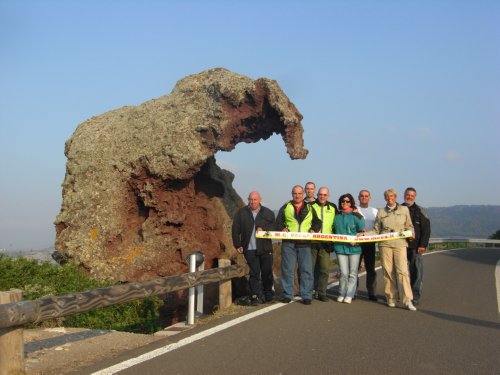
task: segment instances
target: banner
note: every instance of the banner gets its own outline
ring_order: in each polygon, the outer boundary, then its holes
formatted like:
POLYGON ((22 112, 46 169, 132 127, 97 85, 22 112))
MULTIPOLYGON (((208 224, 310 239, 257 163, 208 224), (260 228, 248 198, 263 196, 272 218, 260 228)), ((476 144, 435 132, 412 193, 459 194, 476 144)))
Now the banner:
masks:
POLYGON ((358 236, 352 235, 331 234, 315 233, 289 232, 269 231, 256 231, 256 237, 259 238, 282 240, 299 240, 322 241, 339 242, 354 243, 375 242, 392 240, 412 237, 412 231, 408 230, 408 231, 384 233, 383 234, 375 235, 358 236))

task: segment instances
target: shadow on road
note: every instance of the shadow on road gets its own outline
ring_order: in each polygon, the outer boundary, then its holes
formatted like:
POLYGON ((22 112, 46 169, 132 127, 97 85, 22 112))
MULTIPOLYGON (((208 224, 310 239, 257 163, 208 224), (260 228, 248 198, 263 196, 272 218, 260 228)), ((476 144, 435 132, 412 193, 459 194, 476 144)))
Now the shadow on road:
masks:
POLYGON ((441 319, 471 325, 500 330, 500 323, 487 321, 471 318, 460 316, 439 312, 420 309, 419 308, 419 312, 425 314, 441 319))

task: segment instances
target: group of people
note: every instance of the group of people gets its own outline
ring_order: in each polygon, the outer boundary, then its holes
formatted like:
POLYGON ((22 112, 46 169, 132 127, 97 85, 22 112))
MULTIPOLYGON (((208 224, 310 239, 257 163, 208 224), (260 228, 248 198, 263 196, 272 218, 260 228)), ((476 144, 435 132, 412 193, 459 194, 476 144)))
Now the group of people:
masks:
MULTIPOLYGON (((359 236, 411 230, 414 235, 410 238, 378 242, 384 282, 384 292, 388 307, 395 307, 399 300, 407 310, 415 311, 421 299, 423 279, 423 265, 422 256, 428 245, 430 234, 430 222, 424 208, 416 204, 416 190, 410 187, 405 190, 403 204, 397 203, 397 193, 393 188, 383 192, 387 205, 379 209, 369 206, 371 196, 368 190, 361 190, 358 195, 359 207, 351 194, 342 194, 338 200, 338 205, 329 201, 330 192, 327 187, 320 187, 316 196, 316 185, 312 182, 307 182, 304 187, 296 184, 292 189, 292 199, 281 207, 276 218, 272 210, 262 206, 260 192, 254 191, 249 194, 248 205, 239 209, 233 218, 232 233, 233 244, 237 252, 243 254, 250 269, 249 276, 250 304, 255 305, 274 301, 273 255, 272 240, 255 236, 257 231, 307 232, 359 236)), ((288 239, 281 242, 281 284, 283 292, 280 302, 287 303, 293 300, 296 269, 302 304, 311 305, 313 298, 323 302, 328 302, 327 294, 331 251, 335 252, 340 270, 339 290, 337 301, 349 304, 355 299, 358 285, 358 273, 362 259, 367 273, 366 286, 369 300, 377 301, 376 290, 377 277, 375 267, 376 244, 372 242, 357 242, 349 243, 288 239)))

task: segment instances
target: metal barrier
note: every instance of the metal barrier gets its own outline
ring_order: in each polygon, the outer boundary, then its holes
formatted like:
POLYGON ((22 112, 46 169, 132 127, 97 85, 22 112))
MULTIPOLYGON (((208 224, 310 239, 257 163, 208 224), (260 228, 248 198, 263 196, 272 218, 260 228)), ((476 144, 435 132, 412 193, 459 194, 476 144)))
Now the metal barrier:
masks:
POLYGON ((433 250, 441 248, 439 245, 443 244, 442 248, 444 248, 449 249, 451 245, 455 247, 463 247, 467 248, 478 247, 500 247, 500 240, 485 239, 467 238, 431 238, 429 242, 429 246, 430 250, 433 250), (464 246, 457 246, 462 245, 464 246))

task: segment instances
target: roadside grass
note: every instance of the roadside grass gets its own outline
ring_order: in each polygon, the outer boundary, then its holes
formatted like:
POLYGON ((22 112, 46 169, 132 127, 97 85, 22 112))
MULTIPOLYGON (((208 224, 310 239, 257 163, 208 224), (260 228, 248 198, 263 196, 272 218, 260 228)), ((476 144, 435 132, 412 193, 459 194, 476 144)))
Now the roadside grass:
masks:
MULTIPOLYGON (((81 292, 112 285, 112 282, 102 282, 91 279, 78 269, 76 265, 69 263, 62 266, 54 264, 48 261, 41 262, 21 257, 13 258, 0 253, 0 290, 19 289, 23 291, 23 300, 33 300, 45 297, 81 292)), ((59 318, 27 326, 28 328, 39 327, 54 327, 59 326, 111 330, 139 333, 153 333, 161 329, 159 308, 164 302, 157 297, 147 297, 147 298, 59 318)))

